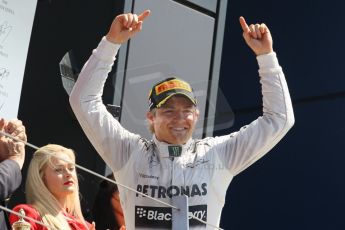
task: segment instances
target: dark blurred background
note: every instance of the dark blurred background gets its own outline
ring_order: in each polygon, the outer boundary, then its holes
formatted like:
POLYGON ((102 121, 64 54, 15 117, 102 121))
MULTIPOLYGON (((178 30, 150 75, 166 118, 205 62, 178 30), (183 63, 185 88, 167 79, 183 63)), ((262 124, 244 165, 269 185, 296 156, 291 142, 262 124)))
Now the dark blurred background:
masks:
MULTIPOLYGON (((274 230, 309 229, 345 230, 345 143, 344 139, 345 129, 345 63, 344 59, 345 47, 343 35, 345 35, 345 1, 325 0, 284 1, 264 0, 234 1, 228 0, 228 6, 220 78, 220 88, 230 104, 235 114, 234 126, 225 130, 218 130, 213 134, 220 135, 235 131, 261 115, 261 95, 257 72, 257 63, 254 55, 244 42, 237 17, 244 15, 248 23, 265 22, 270 28, 274 41, 274 47, 286 76, 294 106, 296 122, 294 127, 280 143, 268 154, 233 180, 228 191, 226 204, 223 210, 221 225, 224 229, 239 230, 266 229, 274 230)), ((112 0, 93 1, 89 0, 39 0, 37 6, 25 72, 18 118, 22 120, 27 128, 29 142, 39 146, 49 143, 58 143, 76 150, 78 163, 99 173, 104 173, 104 164, 81 130, 70 109, 67 94, 63 88, 59 71, 59 62, 66 52, 73 50, 78 66, 82 66, 107 30, 114 16, 122 12, 124 1, 112 0)), ((100 180, 93 176, 80 172, 80 180, 83 208, 87 218, 100 180)), ((113 89, 109 78, 104 97, 105 103, 111 103, 113 89)), ((23 185, 13 198, 12 203, 24 202, 23 185)), ((27 160, 32 157, 32 151, 28 148, 27 160)))

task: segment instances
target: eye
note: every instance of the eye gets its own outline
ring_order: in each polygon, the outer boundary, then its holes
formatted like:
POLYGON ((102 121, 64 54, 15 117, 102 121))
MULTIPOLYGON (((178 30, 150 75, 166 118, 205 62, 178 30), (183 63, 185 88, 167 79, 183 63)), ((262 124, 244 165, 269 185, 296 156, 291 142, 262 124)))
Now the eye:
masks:
POLYGON ((173 113, 173 110, 169 109, 167 109, 163 111, 163 113, 168 115, 173 113))
POLYGON ((63 173, 63 168, 55 168, 54 171, 58 173, 63 173))
POLYGON ((192 108, 191 109, 187 109, 183 110, 184 115, 187 115, 188 116, 193 114, 195 110, 192 108))

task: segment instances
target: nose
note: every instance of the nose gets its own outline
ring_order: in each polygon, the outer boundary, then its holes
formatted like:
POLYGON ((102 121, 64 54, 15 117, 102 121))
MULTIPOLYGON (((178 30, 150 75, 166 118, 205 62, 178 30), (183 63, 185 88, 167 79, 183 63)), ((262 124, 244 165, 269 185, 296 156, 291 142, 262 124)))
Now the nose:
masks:
POLYGON ((189 111, 181 110, 177 110, 175 111, 174 112, 174 118, 179 120, 186 119, 190 114, 190 112, 189 111))
POLYGON ((64 170, 64 175, 67 177, 71 177, 72 175, 72 171, 70 169, 66 168, 64 170))
POLYGON ((175 119, 183 119, 184 117, 184 113, 181 111, 176 111, 175 113, 175 117, 174 115, 175 119))

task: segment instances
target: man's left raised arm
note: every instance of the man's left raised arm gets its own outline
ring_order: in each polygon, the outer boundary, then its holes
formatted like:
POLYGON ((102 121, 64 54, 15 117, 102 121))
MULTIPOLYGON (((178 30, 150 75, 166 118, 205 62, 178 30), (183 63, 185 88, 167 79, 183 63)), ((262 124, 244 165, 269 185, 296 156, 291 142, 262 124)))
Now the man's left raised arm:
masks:
POLYGON ((240 16, 240 22, 243 32, 243 37, 247 44, 257 56, 259 68, 260 82, 262 87, 263 103, 263 115, 248 125, 241 128, 239 131, 226 136, 215 138, 218 145, 217 149, 221 161, 227 169, 228 168, 232 175, 236 175, 248 167, 268 152, 281 140, 294 124, 294 117, 292 105, 288 88, 282 69, 279 64, 276 54, 273 50, 273 41, 268 27, 264 24, 252 24, 248 26, 244 18, 240 16))

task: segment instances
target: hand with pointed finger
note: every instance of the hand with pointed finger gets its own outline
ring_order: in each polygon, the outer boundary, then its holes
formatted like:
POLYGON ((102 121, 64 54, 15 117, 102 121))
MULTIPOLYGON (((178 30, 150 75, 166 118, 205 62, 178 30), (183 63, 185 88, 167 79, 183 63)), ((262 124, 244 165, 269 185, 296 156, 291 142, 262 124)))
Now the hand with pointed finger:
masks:
POLYGON ((130 13, 118 15, 113 21, 109 31, 107 35, 106 34, 106 39, 111 42, 117 44, 121 44, 127 41, 137 33, 141 31, 143 22, 150 14, 150 10, 146 10, 139 15, 138 15, 130 13))
POLYGON ((260 24, 252 24, 248 26, 243 16, 242 18, 242 15, 239 19, 243 32, 243 36, 247 44, 254 52, 257 56, 264 54, 269 54, 267 53, 273 52, 273 41, 271 35, 271 34, 268 28, 264 23, 260 24))

